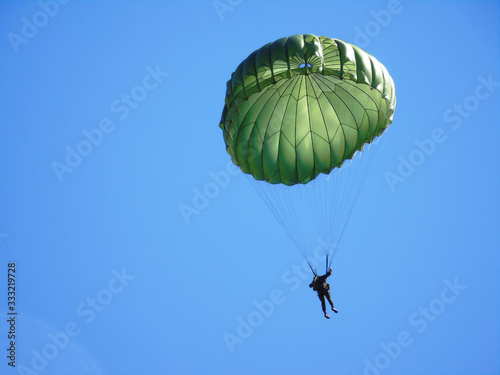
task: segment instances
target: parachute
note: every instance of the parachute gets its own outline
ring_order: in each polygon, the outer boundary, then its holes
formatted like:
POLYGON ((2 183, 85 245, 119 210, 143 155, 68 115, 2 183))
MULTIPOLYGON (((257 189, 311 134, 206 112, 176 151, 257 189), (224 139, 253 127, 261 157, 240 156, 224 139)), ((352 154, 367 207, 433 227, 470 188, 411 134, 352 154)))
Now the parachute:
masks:
POLYGON ((311 238, 304 240, 304 230, 314 221, 322 242, 334 244, 325 246, 324 253, 331 260, 338 246, 371 160, 364 165, 356 157, 380 136, 392 122, 396 101, 394 82, 385 67, 372 56, 359 48, 341 40, 307 34, 278 39, 251 53, 236 69, 227 83, 225 102, 220 123, 227 151, 231 156, 233 163, 247 174, 264 201, 304 256, 311 252, 311 238))

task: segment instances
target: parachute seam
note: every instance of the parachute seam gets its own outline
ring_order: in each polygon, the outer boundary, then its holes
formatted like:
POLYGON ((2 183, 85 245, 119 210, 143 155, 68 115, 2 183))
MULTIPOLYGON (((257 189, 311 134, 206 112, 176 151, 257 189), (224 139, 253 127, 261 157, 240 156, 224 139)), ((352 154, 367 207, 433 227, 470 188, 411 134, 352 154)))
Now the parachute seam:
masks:
MULTIPOLYGON (((334 139, 339 130, 342 130, 342 123, 336 110, 335 111, 335 107, 328 97, 325 94, 326 99, 330 104, 334 113, 337 118, 339 125, 340 125, 335 132, 330 142, 330 152, 331 150, 331 143, 334 139)), ((330 82, 326 79, 323 83, 325 84, 325 86, 329 88, 331 93, 334 95, 336 95, 334 91, 334 88, 327 84, 330 82)), ((342 160, 345 158, 345 150, 344 148, 343 156, 342 160)), ((343 161, 341 161, 341 163, 339 166, 341 165, 343 161)), ((334 166, 334 168, 336 167, 338 166, 334 166)), ((345 139, 345 134, 344 137, 345 139)))
MULTIPOLYGON (((285 116, 283 116, 280 126, 277 158, 278 168, 277 172, 274 174, 278 173, 280 177, 280 181, 283 182, 283 176, 281 172, 280 171, 280 156, 282 137, 293 147, 295 148, 295 142, 293 143, 290 141, 282 131, 285 118, 285 116)), ((285 106, 284 113, 286 114, 290 101, 293 96, 292 94, 293 92, 293 88, 292 88, 285 106)), ((298 182, 298 172, 297 174, 297 178, 291 179, 292 178, 288 178, 286 179, 294 182, 298 182)), ((296 85, 297 83, 292 79, 293 80, 289 83, 296 85)), ((280 95, 280 100, 283 96, 280 95)), ((286 90, 282 91, 285 92, 286 90)))
MULTIPOLYGON (((264 88, 264 89, 253 95, 259 94, 258 98, 255 100, 254 105, 261 99, 264 101, 264 105, 259 112, 255 120, 240 128, 243 128, 249 126, 253 126, 247 139, 246 150, 247 148, 247 156, 245 161, 252 175, 253 175, 250 161, 248 157, 248 151, 250 148, 250 141, 255 131, 259 140, 262 145, 264 144, 264 140, 262 139, 260 134, 256 125, 259 117, 263 110, 267 101, 263 98, 268 91, 268 88, 264 88)), ((249 111, 247 111, 240 124, 244 122, 248 115, 249 111)), ((259 174, 264 175, 262 166, 259 174)), ((248 97, 246 100, 248 101, 248 97)), ((261 152, 262 155, 262 149, 261 152)))
MULTIPOLYGON (((272 179, 275 175, 279 173, 280 177, 280 181, 283 182, 283 177, 280 171, 279 164, 280 166, 280 159, 281 139, 282 135, 293 147, 293 143, 289 141, 282 131, 283 124, 284 120, 284 115, 281 121, 280 127, 277 133, 279 132, 279 138, 277 152, 277 161, 278 167, 276 172, 269 178, 272 179)), ((281 98, 284 97, 280 93, 278 88, 275 93, 279 96, 275 106, 272 111, 270 118, 272 118, 281 98)), ((288 107, 289 101, 292 96, 291 93, 285 107, 285 114, 288 107)), ((267 131, 270 125, 268 121, 265 134, 267 134, 267 131)), ((262 171, 264 170, 263 166, 264 158, 262 158, 262 171)), ((293 83, 293 80, 288 83, 291 84, 293 83)), ((287 90, 283 90, 284 93, 287 90)))
MULTIPOLYGON (((368 96, 373 103, 375 108, 379 108, 373 98, 362 90, 356 87, 357 84, 353 82, 349 82, 348 80, 344 80, 345 84, 349 85, 353 87, 357 90, 363 95, 368 96)), ((356 118, 353 114, 352 111, 342 98, 340 98, 337 94, 333 93, 346 107, 350 113, 356 125, 356 130, 359 135, 359 130, 360 126, 356 118)), ((336 85, 340 91, 341 90, 351 97, 358 103, 366 114, 365 106, 353 95, 340 85, 336 85)), ((343 127, 347 125, 340 122, 339 118, 340 127, 344 135, 344 139, 346 140, 345 132, 343 127)), ((355 151, 359 151, 359 147, 358 145, 359 141, 359 137, 355 146, 355 151)), ((343 159, 347 158, 346 157, 346 147, 344 150, 343 159)), ((369 135, 368 139, 372 134, 369 130, 369 135)), ((327 81, 326 85, 329 86, 328 83, 331 83, 327 81)), ((332 108, 334 108, 333 104, 329 101, 332 105, 332 108)), ((362 142, 365 143, 366 139, 362 142)))
MULTIPOLYGON (((382 96, 389 103, 388 107, 394 112, 395 103, 394 96, 394 83, 387 70, 377 59, 365 51, 358 48, 358 53, 363 54, 369 59, 372 69, 370 76, 373 83, 375 74, 373 68, 376 64, 380 68, 382 75, 381 90, 376 90, 381 92, 382 96)), ((333 44, 338 52, 339 60, 340 74, 339 79, 344 80, 344 68, 346 56, 339 46, 342 44, 344 48, 356 46, 338 39, 321 36, 316 36, 320 42, 320 44, 323 54, 326 49, 330 55, 333 53, 333 44), (332 43, 325 48, 324 40, 330 40, 332 43)), ((287 78, 291 78, 290 57, 288 53, 288 45, 289 37, 287 37, 283 46, 286 58, 287 68, 287 78)), ((264 46, 253 52, 264 48, 268 49, 269 55, 271 73, 273 78, 273 83, 278 82, 275 75, 271 58, 271 47, 276 41, 264 46)), ((243 65, 239 75, 245 98, 249 97, 244 81, 243 65)), ((365 84, 374 89, 375 89, 371 83, 359 82, 348 78, 347 80, 361 84, 365 84)), ((338 77, 336 74, 325 74, 326 64, 325 62, 322 75, 338 77)), ((359 65, 355 53, 355 61, 352 63, 355 64, 357 69, 359 65)), ((257 70, 255 69, 255 76, 259 86, 261 82, 257 78, 257 70)), ((236 83, 235 76, 231 76, 231 81, 236 83)), ((328 70, 334 67, 328 64, 328 70)), ((362 71, 366 76, 366 70, 362 71)), ((253 62, 255 67, 256 61, 253 62)), ((238 67, 235 71, 238 72, 238 67)))
MULTIPOLYGON (((323 124, 325 128, 325 131, 327 135, 327 139, 325 140, 330 146, 331 144, 330 137, 326 119, 324 114, 323 112, 323 108, 321 107, 318 95, 317 95, 315 91, 315 95, 318 103, 318 107, 320 111, 323 120, 323 124)), ((332 154, 331 147, 332 146, 328 147, 329 153, 329 165, 328 169, 330 170, 334 168, 331 166, 332 154)), ((312 76, 313 80, 316 81, 316 76, 315 78, 313 74, 312 76)), ((320 96, 324 94, 320 93, 320 96)))
MULTIPOLYGON (((278 105, 280 96, 279 94, 279 90, 276 89, 275 91, 270 97, 266 103, 262 108, 257 117, 257 119, 258 119, 266 106, 274 95, 278 95, 278 99, 275 104, 273 110, 272 108, 271 114, 269 120, 266 125, 264 134, 264 138, 262 141, 262 154, 264 150, 265 144, 270 137, 272 137, 272 134, 271 136, 266 138, 270 124, 270 119, 272 119, 275 110, 277 105, 278 105)), ((261 161, 261 167, 262 175, 265 177, 266 181, 271 180, 276 174, 278 170, 279 172, 279 145, 278 147, 278 157, 277 155, 278 162, 278 166, 277 171, 273 172, 271 176, 266 176, 264 166, 264 155, 262 155, 261 161)))
MULTIPOLYGON (((323 81, 319 76, 314 78, 332 90, 330 94, 335 94, 336 98, 343 104, 353 117, 356 128, 340 122, 339 116, 330 99, 323 93, 330 104, 334 113, 339 123, 344 139, 344 150, 342 155, 342 159, 346 159, 347 143, 346 131, 348 127, 356 131, 358 140, 360 136, 360 124, 368 123, 367 136, 356 144, 350 159, 353 157, 356 151, 360 151, 365 143, 370 143, 386 129, 392 121, 389 120, 394 112, 395 105, 394 82, 383 65, 371 55, 362 50, 358 53, 366 55, 370 62, 372 83, 376 82, 374 77, 379 77, 379 85, 381 90, 376 89, 374 85, 356 81, 351 79, 343 79, 346 55, 340 47, 341 45, 345 48, 352 45, 337 39, 322 37, 317 37, 324 55, 325 50, 327 50, 329 63, 336 61, 335 52, 338 53, 340 72, 339 82, 345 82, 356 90, 356 92, 369 98, 375 109, 368 109, 359 101, 357 96, 352 94, 346 90, 345 86, 336 84, 333 87, 337 86, 358 103, 363 110, 363 116, 359 121, 354 117, 352 108, 346 104, 346 102, 330 87, 329 83, 332 84, 328 78, 323 81), (370 89, 374 89, 379 93, 384 102, 378 101, 369 93, 359 88, 361 84, 366 84, 370 89), (371 123, 371 114, 378 114, 376 123, 372 132, 371 123), (381 104, 385 105, 385 119, 382 115, 382 108, 381 104), (329 40, 328 48, 325 48, 323 40, 329 40), (374 68, 376 65, 379 69, 381 74, 377 75, 374 68)), ((227 108, 226 114, 222 117, 229 120, 226 125, 226 120, 221 124, 225 133, 224 138, 227 144, 231 143, 231 155, 239 165, 238 155, 236 151, 237 140, 241 135, 240 130, 246 126, 239 126, 248 118, 249 110, 247 110, 242 120, 240 115, 241 103, 245 103, 248 98, 247 88, 245 84, 242 62, 241 69, 236 69, 237 74, 232 77, 232 83, 236 82, 237 78, 241 79, 241 84, 243 92, 247 98, 238 105, 235 105, 236 98, 231 87, 231 98, 233 99, 231 107, 235 106, 238 115, 236 119, 232 119, 231 112, 227 104, 223 110, 227 108), (234 134, 231 136, 228 131, 234 128, 234 134)), ((304 141, 305 136, 298 142, 292 143, 283 132, 284 117, 281 121, 281 127, 279 137, 279 146, 277 158, 279 163, 279 151, 281 148, 281 137, 296 149, 304 141)), ((334 140, 338 130, 338 127, 332 137, 327 126, 326 116, 318 101, 318 108, 323 120, 325 131, 327 135, 329 145, 334 140)), ((290 39, 286 37, 283 46, 286 59, 288 79, 292 78, 291 75, 289 48, 290 39)), ((309 123, 309 131, 311 138, 313 134, 324 140, 321 136, 312 129, 310 101, 308 97, 306 101, 309 123)), ((252 127, 251 134, 257 131, 259 139, 264 145, 265 136, 269 128, 270 123, 267 124, 263 139, 257 127, 257 122, 246 124, 252 127)), ((266 87, 261 88, 261 80, 258 79, 256 57, 253 62, 256 82, 261 97, 263 93, 267 92, 266 87)), ((271 48, 274 42, 269 44, 268 49, 268 53, 269 65, 274 82, 277 83, 273 66, 271 48)), ((336 77, 335 70, 335 65, 327 65, 334 70, 331 74, 325 74, 326 62, 322 77, 336 77)), ((296 180, 298 180, 298 161, 296 157, 295 164, 296 180)), ((353 63, 359 68, 358 55, 356 52, 353 63)), ((285 112, 289 105, 291 98, 289 97, 285 108, 285 112)), ((262 158, 261 163, 261 169, 263 173, 263 164, 264 160, 262 158)), ((329 152, 332 159, 332 149, 330 145, 329 152)), ((314 168, 316 168, 316 159, 313 159, 314 168)), ((318 99, 313 86, 312 90, 315 94, 316 100, 318 99)), ((247 143, 247 150, 250 143, 250 137, 247 143)), ((273 176, 280 172, 279 167, 273 176)), ((339 168, 345 160, 342 160, 338 166, 339 168)), ((272 111, 272 116, 275 112, 276 106, 272 111)), ((297 139, 297 129, 295 129, 295 136, 297 139)), ((273 93, 268 100, 277 94, 273 93)), ((314 140, 311 140, 314 149, 314 140)), ((283 97, 278 93, 280 99, 283 97)), ((248 157, 246 162, 248 166, 248 157)), ((262 112, 257 116, 261 116, 262 112)))
POLYGON ((306 99, 308 118, 309 128, 309 132, 311 140, 311 144, 313 157, 313 175, 312 180, 317 175, 316 170, 316 156, 314 150, 314 139, 312 136, 313 131, 312 130, 312 123, 311 116, 309 99, 307 81, 308 83, 308 75, 306 75, 304 79, 303 79, 305 83, 306 99))
MULTIPOLYGON (((379 104, 374 100, 372 96, 357 87, 357 83, 346 82, 346 84, 350 85, 362 95, 369 98, 369 99, 377 110, 378 118, 380 115, 380 109, 379 104)), ((361 103, 356 97, 343 88, 344 87, 339 86, 339 88, 351 96, 363 109, 364 113, 367 115, 367 111, 366 106, 361 103)), ((368 136, 364 141, 363 139, 363 144, 366 143, 366 140, 376 134, 379 127, 379 122, 378 120, 375 128, 373 133, 370 131, 370 127, 369 125, 368 136)), ((359 133, 359 125, 355 119, 358 131, 359 133)), ((383 101, 382 95, 379 90, 375 90, 381 94, 381 98, 383 101)), ((358 145, 355 147, 358 149, 358 145)))
MULTIPOLYGON (((290 94, 290 97, 287 103, 287 109, 289 102, 290 98, 294 98, 297 104, 295 108, 295 141, 293 144, 293 146, 295 150, 296 151, 298 146, 301 142, 297 143, 297 118, 298 102, 298 98, 293 97, 293 89, 290 94)), ((295 177, 296 182, 301 182, 299 181, 298 164, 298 160, 297 153, 295 152, 295 168, 296 179, 295 177)), ((297 80, 296 85, 299 83, 298 78, 295 80, 297 80)), ((299 93, 300 91, 300 86, 299 88, 299 93)))

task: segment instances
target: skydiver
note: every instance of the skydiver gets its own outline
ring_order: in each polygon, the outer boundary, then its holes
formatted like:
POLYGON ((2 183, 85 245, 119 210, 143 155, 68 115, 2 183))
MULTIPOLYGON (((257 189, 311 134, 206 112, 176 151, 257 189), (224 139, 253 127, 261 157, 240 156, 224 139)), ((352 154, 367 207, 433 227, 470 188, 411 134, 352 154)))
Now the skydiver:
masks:
POLYGON ((338 311, 334 306, 330 293, 330 284, 326 283, 326 279, 333 273, 331 267, 326 274, 322 276, 315 276, 312 282, 309 287, 316 291, 321 302, 322 308, 325 318, 329 319, 330 318, 326 311, 325 296, 331 306, 332 310, 336 313, 338 313, 338 311))

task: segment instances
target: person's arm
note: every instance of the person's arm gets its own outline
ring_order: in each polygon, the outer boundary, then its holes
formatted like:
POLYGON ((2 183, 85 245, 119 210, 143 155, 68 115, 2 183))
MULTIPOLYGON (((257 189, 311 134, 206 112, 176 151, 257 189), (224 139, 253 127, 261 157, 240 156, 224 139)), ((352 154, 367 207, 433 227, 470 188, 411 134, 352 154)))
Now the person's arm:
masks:
POLYGON ((318 276, 315 276, 313 280, 309 285, 310 288, 313 288, 315 283, 318 279, 318 276))

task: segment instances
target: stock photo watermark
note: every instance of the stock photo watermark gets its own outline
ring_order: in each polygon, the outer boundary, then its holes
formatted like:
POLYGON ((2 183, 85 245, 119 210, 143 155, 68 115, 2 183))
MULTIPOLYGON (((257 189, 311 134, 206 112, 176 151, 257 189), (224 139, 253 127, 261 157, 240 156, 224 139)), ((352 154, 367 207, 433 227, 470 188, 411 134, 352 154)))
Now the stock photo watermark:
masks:
POLYGON ((7 303, 8 311, 6 315, 9 330, 7 336, 10 341, 8 341, 7 356, 9 366, 15 367, 17 356, 17 343, 16 339, 17 331, 16 327, 17 323, 16 317, 18 313, 16 305, 16 301, 17 267, 16 262, 9 262, 7 265, 7 303))
MULTIPOLYGON (((116 128, 116 120, 114 121, 108 117, 104 117, 99 122, 97 126, 89 130, 84 129, 82 132, 83 139, 78 142, 74 147, 67 145, 65 149, 66 153, 64 161, 54 161, 50 164, 59 182, 62 182, 65 174, 73 172, 75 168, 81 164, 85 157, 89 156, 97 146, 101 145, 106 135, 111 134, 116 128)), ((145 67, 147 72, 143 77, 140 84, 133 87, 128 93, 124 93, 118 98, 112 101, 110 105, 111 112, 116 115, 118 119, 122 121, 126 119, 130 114, 134 110, 148 97, 148 93, 157 88, 170 73, 161 70, 160 66, 157 64, 154 69, 150 66, 145 67)))
POLYGON ((450 129, 454 131, 458 130, 462 125, 464 121, 470 117, 472 113, 478 110, 480 103, 490 98, 497 90, 500 86, 500 82, 494 80, 491 74, 486 77, 480 76, 477 78, 478 82, 472 94, 467 96, 459 103, 454 103, 453 106, 445 110, 442 116, 442 120, 446 123, 452 125, 446 128, 442 127, 435 127, 427 138, 414 140, 415 147, 406 157, 402 155, 398 156, 398 165, 395 172, 389 171, 384 171, 384 177, 391 192, 395 191, 398 184, 404 183, 415 171, 419 166, 423 165, 426 160, 434 154, 440 144, 446 142, 449 138, 450 129))
POLYGON ((371 359, 364 358, 364 366, 363 375, 380 375, 386 369, 403 353, 403 349, 410 346, 420 334, 426 332, 430 325, 434 323, 446 310, 468 287, 460 283, 456 276, 452 281, 446 279, 443 281, 444 287, 436 298, 432 299, 425 305, 420 307, 409 315, 408 320, 409 329, 401 330, 392 341, 380 343, 380 352, 371 359))
POLYGON ((262 326, 266 320, 275 312, 277 306, 282 305, 286 300, 286 290, 291 291, 296 291, 305 280, 311 280, 311 272, 309 264, 315 267, 324 262, 325 256, 331 249, 337 248, 337 244, 330 242, 329 239, 325 240, 318 238, 312 257, 305 258, 300 265, 294 265, 285 271, 282 275, 281 280, 288 288, 284 290, 279 288, 274 289, 269 293, 269 297, 259 301, 255 300, 252 303, 252 311, 248 313, 245 317, 239 316, 236 319, 236 327, 232 333, 227 331, 222 334, 222 338, 228 350, 231 354, 235 352, 237 345, 242 345, 246 340, 252 336, 256 329, 262 326))
POLYGON ((193 195, 190 204, 182 203, 178 205, 179 211, 185 223, 190 224, 192 215, 198 216, 204 209, 206 209, 211 201, 217 197, 223 189, 224 189, 229 185, 231 178, 241 173, 240 169, 236 167, 230 160, 227 164, 225 169, 217 172, 209 172, 210 181, 205 184, 201 189, 195 188, 192 189, 193 195))
MULTIPOLYGON (((40 348, 31 350, 31 359, 29 365, 22 365, 17 366, 18 373, 24 375, 36 375, 45 370, 56 357, 67 348, 73 338, 73 340, 83 331, 84 326, 76 321, 72 320, 67 322, 61 330, 55 333, 51 332, 48 333, 46 343, 40 348)), ((108 305, 113 301, 116 295, 122 293, 124 290, 135 277, 127 273, 123 266, 120 272, 113 270, 111 271, 112 277, 108 282, 106 287, 101 289, 93 296, 87 297, 86 300, 77 305, 75 309, 76 315, 87 325, 91 323, 96 318, 97 314, 103 312, 108 305)))
POLYGON ((68 4, 70 0, 41 0, 37 2, 40 9, 34 13, 29 17, 22 17, 21 20, 22 24, 18 33, 8 32, 7 37, 15 53, 19 53, 20 46, 28 44, 49 22, 53 18, 59 13, 61 6, 68 4))
POLYGON ((355 44, 362 48, 366 47, 371 41, 374 38, 381 34, 382 30, 389 25, 394 15, 400 14, 404 9, 399 0, 390 0, 387 4, 385 8, 377 11, 373 10, 370 13, 372 19, 366 23, 362 29, 358 27, 353 28, 355 32, 354 41, 355 44))
POLYGON ((224 14, 228 12, 233 12, 235 8, 243 2, 243 0, 213 0, 212 4, 220 20, 220 21, 224 21, 224 14))

